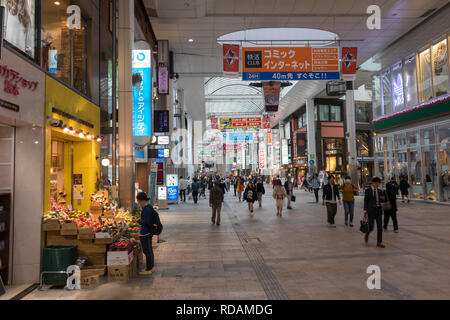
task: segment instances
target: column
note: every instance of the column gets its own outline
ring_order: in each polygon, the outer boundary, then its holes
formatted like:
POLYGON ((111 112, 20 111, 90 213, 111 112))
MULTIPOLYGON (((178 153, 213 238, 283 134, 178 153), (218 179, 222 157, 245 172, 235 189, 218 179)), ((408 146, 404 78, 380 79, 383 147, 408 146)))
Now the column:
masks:
POLYGON ((312 174, 317 173, 317 168, 316 145, 316 126, 314 116, 314 99, 306 99, 306 106, 307 128, 307 141, 308 163, 309 173, 312 174))
POLYGON ((130 0, 122 0, 117 2, 118 6, 118 81, 119 86, 118 91, 118 109, 119 121, 118 144, 119 185, 119 196, 122 206, 126 208, 132 208, 134 201, 135 163, 134 159, 132 115, 133 111, 132 74, 132 53, 134 38, 134 1, 130 0))
POLYGON ((345 100, 346 114, 346 119, 347 135, 346 133, 347 141, 347 149, 349 153, 348 161, 349 165, 349 173, 354 184, 358 184, 357 163, 356 133, 355 116, 355 107, 353 86, 353 82, 347 82, 347 88, 345 100))

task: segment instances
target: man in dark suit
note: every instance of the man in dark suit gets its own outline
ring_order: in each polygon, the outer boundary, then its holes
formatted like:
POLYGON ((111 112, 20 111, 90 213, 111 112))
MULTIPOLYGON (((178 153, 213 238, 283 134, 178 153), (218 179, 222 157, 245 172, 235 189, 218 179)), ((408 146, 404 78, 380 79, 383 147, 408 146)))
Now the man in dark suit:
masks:
POLYGON ((381 181, 379 177, 374 177, 372 181, 372 186, 365 190, 364 203, 364 218, 368 218, 369 226, 369 231, 364 237, 366 244, 368 241, 369 235, 372 230, 373 232, 375 222, 376 220, 377 228, 377 247, 385 248, 385 246, 382 242, 382 203, 385 202, 385 195, 383 191, 378 188, 381 181))

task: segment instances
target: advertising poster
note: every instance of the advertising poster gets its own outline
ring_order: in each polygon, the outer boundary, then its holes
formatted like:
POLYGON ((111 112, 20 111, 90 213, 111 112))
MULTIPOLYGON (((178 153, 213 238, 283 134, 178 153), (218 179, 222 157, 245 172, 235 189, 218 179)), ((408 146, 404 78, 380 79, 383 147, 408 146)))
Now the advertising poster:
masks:
POLYGON ((151 136, 152 115, 151 104, 152 98, 151 96, 152 92, 151 69, 151 50, 133 50, 132 70, 134 78, 141 79, 133 85, 133 136, 151 136))
POLYGON ((264 149, 260 149, 259 152, 259 169, 265 169, 266 167, 266 153, 264 149))
POLYGON ((237 77, 239 74, 239 62, 240 46, 238 45, 224 44, 222 48, 223 50, 223 70, 224 76, 229 77, 237 77))
POLYGON ((52 74, 56 74, 58 70, 58 52, 56 49, 52 49, 48 51, 49 58, 48 56, 48 72, 52 74))
POLYGON ((167 188, 164 186, 159 186, 157 190, 158 190, 158 200, 167 200, 167 188))
POLYGON ((225 131, 259 131, 262 127, 262 117, 250 117, 248 118, 220 118, 220 131, 224 132, 225 131))
POLYGON ((264 117, 263 120, 263 128, 266 129, 270 129, 270 118, 268 117, 264 117))
POLYGON ((342 66, 341 64, 342 70, 342 79, 348 81, 352 81, 356 80, 357 64, 357 52, 358 48, 354 47, 348 48, 350 47, 343 47, 341 52, 342 56, 342 66))
POLYGON ((168 174, 166 175, 167 189, 167 195, 168 193, 167 200, 170 201, 178 201, 178 176, 175 174, 168 174))
POLYGON ((278 81, 265 81, 262 83, 263 87, 264 94, 265 108, 266 112, 276 112, 278 111, 281 83, 278 81))
POLYGON ((167 110, 156 110, 154 111, 155 121, 155 132, 166 133, 164 132, 169 132, 169 111, 167 110))
POLYGON ((340 79, 339 60, 339 48, 335 47, 318 48, 310 47, 246 47, 242 49, 242 80, 247 81, 260 80, 258 81, 271 80, 336 80, 340 79))
POLYGON ((287 140, 286 139, 282 139, 281 150, 281 159, 282 165, 286 165, 289 164, 288 146, 287 140))
POLYGON ((20 1, 14 0, 7 0, 2 2, 6 9, 5 16, 6 35, 4 39, 34 59, 35 37, 35 0, 24 0, 20 1))
POLYGON ((73 199, 76 200, 83 200, 84 198, 84 185, 76 184, 74 184, 73 187, 73 199))
POLYGON ((219 129, 218 122, 218 118, 212 118, 210 119, 211 123, 211 129, 219 129))
POLYGON ((297 132, 296 135, 296 157, 302 157, 306 156, 307 138, 307 134, 304 132, 297 132))

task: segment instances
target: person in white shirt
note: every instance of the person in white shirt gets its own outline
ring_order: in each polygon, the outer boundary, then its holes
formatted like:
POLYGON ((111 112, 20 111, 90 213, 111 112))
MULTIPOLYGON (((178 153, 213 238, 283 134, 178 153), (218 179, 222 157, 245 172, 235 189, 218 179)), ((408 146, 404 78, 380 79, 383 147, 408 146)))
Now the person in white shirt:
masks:
POLYGON ((188 184, 187 180, 182 178, 181 176, 179 181, 180 195, 180 200, 183 200, 181 201, 186 202, 186 191, 188 184))

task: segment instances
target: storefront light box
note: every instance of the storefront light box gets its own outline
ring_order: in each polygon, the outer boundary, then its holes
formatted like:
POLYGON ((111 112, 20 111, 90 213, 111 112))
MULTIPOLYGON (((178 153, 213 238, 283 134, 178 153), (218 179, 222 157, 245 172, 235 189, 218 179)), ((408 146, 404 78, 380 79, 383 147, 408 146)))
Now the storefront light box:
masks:
POLYGON ((134 84, 133 87, 133 136, 151 136, 151 123, 152 117, 151 104, 152 98, 151 96, 152 92, 151 69, 151 50, 133 50, 132 61, 132 71, 133 75, 140 75, 141 81, 134 84))

